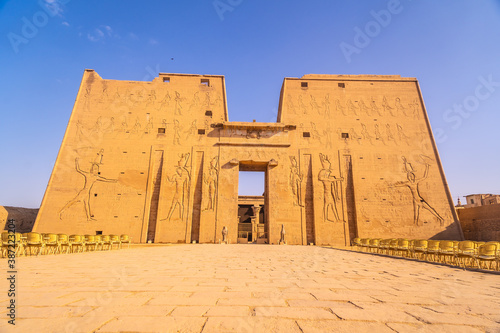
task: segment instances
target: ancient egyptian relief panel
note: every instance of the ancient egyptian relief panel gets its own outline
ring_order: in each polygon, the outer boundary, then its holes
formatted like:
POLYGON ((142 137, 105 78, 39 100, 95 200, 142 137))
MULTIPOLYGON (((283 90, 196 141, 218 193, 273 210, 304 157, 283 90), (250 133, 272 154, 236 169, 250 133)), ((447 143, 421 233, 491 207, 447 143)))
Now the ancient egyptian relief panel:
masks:
POLYGON ((317 166, 313 169, 313 176, 317 181, 315 184, 315 220, 316 242, 318 245, 325 244, 337 244, 341 245, 345 243, 346 237, 345 197, 345 181, 339 159, 338 153, 328 155, 320 152, 317 157, 313 156, 319 163, 313 163, 317 166))
MULTIPOLYGON (((211 122, 225 120, 223 79, 219 77, 210 77, 210 86, 200 85, 200 77, 172 77, 171 82, 165 83, 158 78, 151 82, 139 82, 103 80, 94 72, 86 71, 82 85, 54 171, 54 176, 47 190, 46 205, 41 205, 40 218, 47 221, 42 224, 46 226, 59 219, 59 212, 65 204, 57 206, 59 202, 69 203, 84 186, 73 186, 84 180, 75 168, 75 159, 80 158, 81 171, 90 172, 89 166, 84 167, 82 161, 104 148, 107 163, 99 166, 101 174, 118 181, 110 188, 110 193, 98 193, 98 199, 87 200, 96 210, 95 218, 108 228, 113 226, 138 238, 140 237, 141 223, 143 216, 149 159, 149 148, 157 144, 184 146, 188 147, 208 140, 209 129, 211 122), (102 206, 108 215, 99 214, 99 206, 102 206), (205 95, 205 103, 197 96, 205 95), (183 117, 176 115, 180 111, 183 117)), ((73 204, 62 212, 78 220, 82 227, 88 229, 84 224, 88 217, 83 209, 76 214, 70 213, 80 204, 73 204)), ((96 186, 100 187, 101 182, 97 181, 96 186)))
POLYGON ((416 237, 430 237, 452 223, 453 219, 442 193, 439 189, 440 176, 435 160, 427 155, 420 155, 415 158, 411 158, 394 154, 365 154, 353 160, 353 171, 356 187, 356 212, 360 236, 371 235, 389 235, 394 237, 403 236, 408 233, 409 228, 416 237), (374 175, 364 172, 370 165, 376 170, 386 170, 374 175))
POLYGON ((164 158, 162 181, 158 213, 157 230, 156 238, 161 242, 185 242, 188 217, 189 213, 187 209, 189 204, 192 171, 191 162, 191 152, 188 151, 184 152, 172 152, 164 158))

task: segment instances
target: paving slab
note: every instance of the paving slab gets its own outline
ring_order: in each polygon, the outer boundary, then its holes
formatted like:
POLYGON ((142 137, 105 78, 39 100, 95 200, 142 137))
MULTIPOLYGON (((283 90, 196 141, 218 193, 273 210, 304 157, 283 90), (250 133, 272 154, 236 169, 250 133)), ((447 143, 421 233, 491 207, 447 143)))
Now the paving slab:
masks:
MULTIPOLYGON (((286 332, 500 332, 500 275, 466 270, 414 261, 316 246, 276 246, 187 244, 171 246, 133 246, 129 249, 86 253, 16 258, 21 278, 17 286, 17 316, 15 328, 8 324, 6 310, 1 310, 0 332, 286 332)), ((0 279, 0 289, 7 291, 7 279, 0 279)), ((0 304, 4 309, 10 300, 2 296, 0 304)))

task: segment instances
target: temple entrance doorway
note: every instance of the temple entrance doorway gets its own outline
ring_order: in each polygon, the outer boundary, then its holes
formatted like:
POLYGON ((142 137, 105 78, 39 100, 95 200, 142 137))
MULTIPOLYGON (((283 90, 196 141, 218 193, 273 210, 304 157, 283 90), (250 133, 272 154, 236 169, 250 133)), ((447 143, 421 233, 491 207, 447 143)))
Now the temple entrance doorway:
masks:
POLYGON ((259 244, 268 244, 268 228, 266 216, 267 211, 266 203, 267 201, 265 188, 267 171, 261 169, 267 166, 246 165, 241 162, 240 167, 238 189, 238 243, 246 244, 250 243, 259 244))

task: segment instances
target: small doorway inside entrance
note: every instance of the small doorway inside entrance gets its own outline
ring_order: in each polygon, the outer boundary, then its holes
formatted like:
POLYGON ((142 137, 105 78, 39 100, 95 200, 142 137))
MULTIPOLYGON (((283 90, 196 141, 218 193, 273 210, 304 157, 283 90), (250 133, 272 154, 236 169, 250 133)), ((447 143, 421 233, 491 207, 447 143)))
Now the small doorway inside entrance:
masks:
POLYGON ((241 171, 240 167, 239 177, 238 198, 238 243, 267 243, 267 232, 266 209, 265 205, 266 199, 265 185, 266 171, 241 171))

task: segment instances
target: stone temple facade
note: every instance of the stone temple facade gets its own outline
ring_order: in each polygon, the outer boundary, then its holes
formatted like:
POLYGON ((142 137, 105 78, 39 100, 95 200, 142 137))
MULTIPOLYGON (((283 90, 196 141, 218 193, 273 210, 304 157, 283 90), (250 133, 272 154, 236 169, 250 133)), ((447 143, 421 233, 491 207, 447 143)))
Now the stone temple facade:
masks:
POLYGON ((130 234, 134 242, 207 243, 219 242, 225 226, 228 242, 237 243, 241 225, 238 213, 238 171, 259 171, 265 173, 264 218, 257 219, 261 225, 253 229, 259 235, 247 238, 260 243, 278 244, 283 227, 287 244, 347 245, 355 237, 463 239, 462 233, 446 181, 417 80, 398 76, 352 75, 306 75, 301 78, 285 78, 282 86, 277 121, 272 123, 229 122, 224 77, 215 75, 161 74, 150 82, 104 80, 94 70, 85 70, 69 123, 33 231, 75 234, 130 234))

